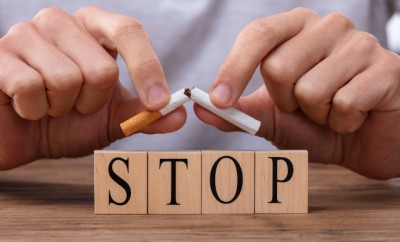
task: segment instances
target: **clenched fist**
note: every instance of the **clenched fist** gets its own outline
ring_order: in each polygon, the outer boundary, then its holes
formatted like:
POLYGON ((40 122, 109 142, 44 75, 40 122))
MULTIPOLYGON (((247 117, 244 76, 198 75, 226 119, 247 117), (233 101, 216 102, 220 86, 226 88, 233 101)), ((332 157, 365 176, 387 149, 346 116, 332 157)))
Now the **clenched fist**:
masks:
MULTIPOLYGON (((270 140, 281 149, 308 149, 311 162, 340 164, 366 176, 381 179, 400 176, 400 57, 396 54, 384 49, 372 35, 358 30, 347 17, 337 13, 322 17, 307 9, 299 8, 292 11, 256 20, 245 27, 240 33, 231 51, 220 69, 210 91, 211 98, 214 104, 222 108, 230 107, 235 105, 239 108, 262 121, 262 126, 258 135, 270 140), (240 98, 243 91, 259 65, 265 84, 249 96, 240 98)), ((200 119, 223 130, 230 131, 237 129, 196 105, 196 113, 200 119)))
MULTIPOLYGON (((89 154, 95 149, 101 148, 123 136, 118 123, 143 109, 157 110, 166 105, 169 99, 169 91, 161 65, 153 50, 148 36, 143 26, 136 20, 130 17, 109 13, 94 7, 87 7, 70 15, 57 8, 42 9, 31 22, 15 24, 0 41, 0 169, 9 169, 43 157, 53 158, 66 156, 73 157, 89 154), (124 89, 118 81, 118 68, 115 59, 120 53, 127 66, 133 84, 139 97, 134 97, 124 89)), ((185 109, 181 108, 142 131, 149 133, 174 131, 182 126, 186 117, 185 109)))

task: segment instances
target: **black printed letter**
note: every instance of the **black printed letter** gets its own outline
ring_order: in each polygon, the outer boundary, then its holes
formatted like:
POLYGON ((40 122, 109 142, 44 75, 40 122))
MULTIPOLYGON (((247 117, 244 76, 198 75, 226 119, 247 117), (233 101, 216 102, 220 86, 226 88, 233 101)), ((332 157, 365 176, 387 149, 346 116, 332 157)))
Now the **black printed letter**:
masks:
POLYGON ((127 168, 128 173, 129 171, 129 159, 125 159, 127 160, 117 157, 119 158, 114 158, 110 163, 108 169, 109 174, 112 179, 113 180, 125 190, 126 194, 126 199, 122 202, 117 202, 112 198, 110 190, 109 193, 109 205, 112 203, 120 206, 124 205, 129 202, 131 195, 131 190, 129 184, 120 177, 114 172, 113 167, 114 162, 118 161, 122 161, 125 165, 127 168))
POLYGON ((218 159, 214 164, 211 170, 210 175, 210 184, 212 193, 216 200, 220 202, 220 203, 227 204, 234 202, 238 197, 240 195, 243 183, 243 175, 242 170, 239 164, 233 157, 229 156, 223 156, 218 159), (237 187, 236 192, 234 196, 231 200, 227 201, 223 201, 219 196, 216 190, 216 186, 215 181, 217 167, 220 161, 225 158, 229 158, 228 159, 232 160, 235 165, 237 173, 237 187))
POLYGON ((283 157, 269 157, 272 161, 273 162, 272 167, 273 171, 272 178, 273 179, 272 184, 272 200, 268 203, 282 203, 278 201, 277 192, 277 188, 278 182, 287 182, 292 178, 293 174, 293 165, 291 161, 287 158, 283 157), (286 177, 282 180, 279 180, 278 177, 278 161, 281 160, 285 162, 287 166, 287 170, 288 170, 286 177))
POLYGON ((180 205, 176 200, 176 163, 179 162, 184 162, 184 163, 188 169, 188 164, 187 159, 160 159, 160 163, 159 168, 161 168, 162 163, 165 162, 171 162, 171 198, 170 203, 166 204, 169 205, 180 205))

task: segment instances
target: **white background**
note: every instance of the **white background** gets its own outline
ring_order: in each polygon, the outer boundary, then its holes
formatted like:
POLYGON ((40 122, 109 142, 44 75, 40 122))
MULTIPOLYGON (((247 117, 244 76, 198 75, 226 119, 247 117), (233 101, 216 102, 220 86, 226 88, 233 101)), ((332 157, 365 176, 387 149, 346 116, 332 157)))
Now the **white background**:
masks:
POLYGON ((400 53, 400 14, 397 14, 393 16, 393 17, 389 22, 387 27, 388 29, 388 43, 389 49, 390 49, 398 53, 400 53))

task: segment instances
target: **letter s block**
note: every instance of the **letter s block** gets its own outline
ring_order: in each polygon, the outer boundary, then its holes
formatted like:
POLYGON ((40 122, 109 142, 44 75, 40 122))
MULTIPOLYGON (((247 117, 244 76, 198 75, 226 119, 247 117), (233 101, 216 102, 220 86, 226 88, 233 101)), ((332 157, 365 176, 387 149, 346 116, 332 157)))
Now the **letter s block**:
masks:
POLYGON ((308 155, 307 151, 255 151, 255 213, 308 213, 308 155))
POLYGON ((95 151, 94 156, 94 172, 95 214, 147 214, 147 152, 111 151, 95 151))

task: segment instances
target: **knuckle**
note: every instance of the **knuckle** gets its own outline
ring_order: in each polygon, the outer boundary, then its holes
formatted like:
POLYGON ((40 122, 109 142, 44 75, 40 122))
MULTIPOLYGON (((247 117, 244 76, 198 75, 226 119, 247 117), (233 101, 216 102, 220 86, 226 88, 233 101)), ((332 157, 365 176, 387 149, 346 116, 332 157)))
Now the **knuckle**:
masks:
POLYGON ((131 17, 127 16, 119 16, 115 21, 113 26, 112 29, 112 34, 111 32, 112 37, 116 39, 119 38, 126 36, 135 35, 133 34, 141 33, 145 32, 145 29, 143 25, 137 20, 131 17))
POLYGON ((375 48, 379 47, 379 42, 376 37, 366 32, 359 32, 355 33, 352 39, 353 44, 352 45, 352 50, 353 54, 356 53, 361 54, 368 53, 372 52, 375 48))
POLYGON ((99 7, 95 6, 87 6, 83 7, 79 9, 75 12, 75 15, 83 15, 87 13, 91 13, 92 12, 102 10, 99 7))
POLYGON ((325 25, 330 27, 335 26, 340 29, 352 29, 355 27, 353 23, 350 18, 343 14, 341 13, 335 12, 328 15, 323 19, 325 24, 325 25))
POLYGON ((288 81, 288 78, 282 78, 290 76, 290 72, 286 69, 285 60, 279 57, 275 56, 271 56, 264 61, 260 69, 262 75, 264 79, 269 81, 269 82, 277 84, 288 81))
POLYGON ((295 8, 290 12, 294 13, 298 13, 302 15, 309 16, 313 17, 318 16, 317 12, 314 11, 310 9, 303 7, 297 7, 295 8))
POLYGON ((249 36, 255 39, 263 39, 267 36, 273 36, 275 35, 277 30, 265 19, 256 19, 246 25, 241 34, 249 36))
POLYGON ((48 87, 52 92, 61 93, 68 92, 74 90, 79 89, 83 82, 83 78, 78 68, 68 68, 67 72, 65 69, 55 70, 50 74, 49 73, 50 78, 54 81, 48 82, 48 87))
POLYGON ((339 90, 333 98, 332 103, 332 105, 335 111, 339 114, 344 114, 342 115, 350 114, 357 111, 356 110, 355 104, 353 101, 349 96, 350 95, 342 95, 339 90))
POLYGON ((299 82, 295 85, 294 90, 294 94, 297 100, 301 103, 310 106, 321 106, 324 102, 325 101, 323 93, 321 93, 321 90, 318 90, 312 86, 312 83, 299 82))
POLYGON ((17 112, 21 118, 22 117, 24 119, 34 121, 39 120, 46 116, 47 114, 47 110, 46 108, 41 110, 27 108, 25 107, 19 107, 18 109, 17 107, 17 112))
POLYGON ((138 59, 134 62, 133 66, 136 70, 147 69, 153 69, 148 67, 158 66, 159 65, 159 61, 155 54, 143 53, 145 54, 138 55, 136 59, 138 59))
POLYGON ((10 39, 13 43, 15 39, 16 40, 20 39, 20 37, 30 35, 33 33, 34 29, 33 24, 30 22, 20 22, 11 27, 7 33, 4 37, 5 41, 6 39, 10 39))
POLYGON ((113 61, 103 61, 95 64, 88 72, 86 76, 90 77, 85 80, 91 84, 95 84, 97 89, 98 88, 102 90, 106 90, 113 86, 114 84, 118 79, 119 73, 118 65, 113 61))
POLYGON ((48 7, 41 10, 35 15, 34 20, 37 19, 43 19, 41 18, 47 19, 51 18, 49 19, 55 18, 61 14, 65 14, 62 10, 57 7, 54 6, 48 7))
POLYGON ((10 95, 10 97, 14 98, 18 96, 29 97, 35 96, 44 91, 44 84, 42 78, 38 75, 31 74, 29 75, 19 75, 15 77, 15 79, 10 82, 8 86, 8 91, 7 91, 10 95))
POLYGON ((33 22, 35 25, 40 27, 49 29, 51 31, 59 31, 61 26, 64 28, 74 23, 71 16, 60 9, 56 7, 49 7, 42 10, 37 13, 33 20, 33 22))

